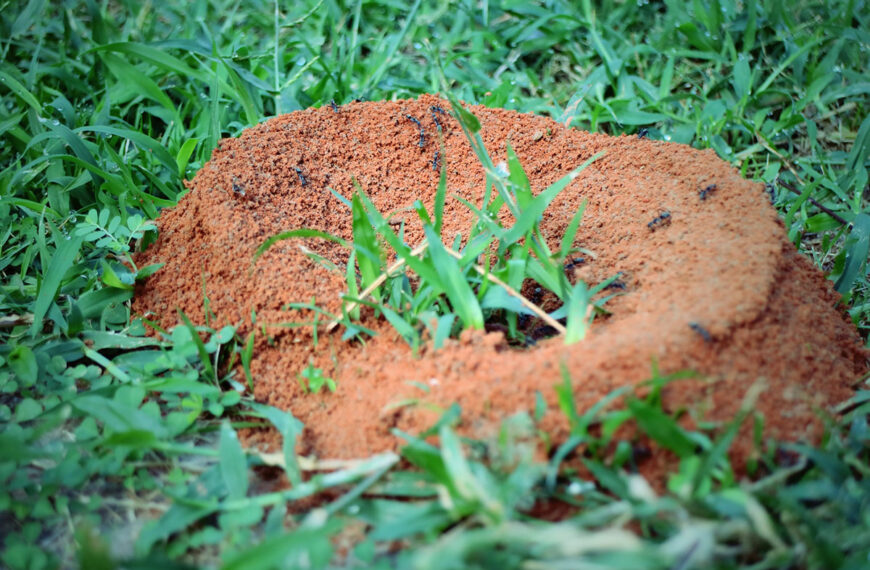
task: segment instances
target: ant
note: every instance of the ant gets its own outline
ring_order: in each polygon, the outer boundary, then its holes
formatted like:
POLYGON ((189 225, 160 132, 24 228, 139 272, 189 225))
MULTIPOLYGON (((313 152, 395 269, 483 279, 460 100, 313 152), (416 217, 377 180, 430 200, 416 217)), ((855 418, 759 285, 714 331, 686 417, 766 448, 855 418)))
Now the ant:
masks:
POLYGON ((235 179, 232 182, 232 189, 234 192, 243 196, 245 195, 245 190, 242 186, 237 183, 235 179))
POLYGON ((330 103, 330 105, 332 109, 335 113, 339 113, 339 108, 336 103, 334 99, 332 99, 330 103))
POLYGON ((296 172, 299 178, 300 182, 303 187, 307 186, 308 182, 307 178, 304 176, 301 169, 297 167, 293 167, 296 172))
POLYGON ((699 191, 699 196, 701 201, 705 201, 709 195, 717 191, 717 184, 712 184, 699 191))
POLYGON ((445 115, 448 115, 447 111, 439 106, 430 106, 430 113, 434 122, 438 128, 441 128, 442 126, 437 116, 438 113, 445 115))
POLYGON ((648 138, 649 132, 650 131, 646 128, 642 128, 638 131, 637 136, 637 138, 640 139, 648 138))
POLYGON ((604 289, 614 289, 625 290, 627 287, 626 283, 620 279, 624 275, 621 271, 616 274, 617 279, 616 279, 604 287, 604 289))
POLYGON ((437 171, 439 167, 440 161, 440 154, 439 150, 436 150, 431 164, 433 170, 437 171))
POLYGON ((706 343, 710 343, 713 339, 710 333, 703 327, 699 324, 695 322, 690 322, 689 325, 690 328, 701 336, 706 343))
POLYGON ((537 344, 537 339, 542 339, 549 338, 554 336, 559 333, 555 328, 549 325, 543 325, 538 327, 531 331, 530 336, 530 341, 529 346, 533 346, 537 344))
POLYGON ((771 204, 774 204, 776 201, 776 197, 775 188, 774 184, 770 183, 765 183, 765 190, 769 196, 771 204))
POLYGON ((569 270, 576 266, 581 265, 585 263, 585 258, 581 257, 577 257, 575 258, 574 258, 569 262, 565 265, 565 270, 569 270))
POLYGON ((410 120, 416 124, 420 132, 420 138, 419 145, 421 148, 425 147, 425 138, 424 129, 422 125, 418 119, 408 114, 405 114, 405 117, 410 120))
POLYGON ((671 214, 669 211, 665 211, 648 223, 648 227, 651 231, 655 231, 658 228, 667 225, 671 224, 671 214))

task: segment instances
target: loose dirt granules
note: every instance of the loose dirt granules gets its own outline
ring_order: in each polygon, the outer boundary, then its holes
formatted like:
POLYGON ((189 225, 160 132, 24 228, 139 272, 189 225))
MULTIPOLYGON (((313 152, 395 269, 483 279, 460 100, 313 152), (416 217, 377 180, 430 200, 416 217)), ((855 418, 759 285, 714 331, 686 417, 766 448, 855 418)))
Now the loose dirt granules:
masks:
MULTIPOLYGON (((554 386, 560 382, 560 362, 570 371, 578 410, 584 410, 616 388, 648 379, 655 359, 662 374, 692 368, 702 379, 669 384, 663 395, 666 409, 686 408, 696 418, 721 422, 732 418, 749 387, 760 380, 766 388, 755 408, 765 416, 766 436, 793 439, 816 438, 821 432, 817 413, 849 397, 856 379, 868 366, 857 332, 835 307, 838 297, 820 272, 793 248, 761 185, 747 181, 711 151, 630 136, 613 137, 568 129, 549 119, 504 110, 470 107, 482 123, 481 135, 495 163, 506 160, 505 142, 512 143, 537 193, 599 151, 607 152, 569 185, 548 209, 541 227, 555 248, 570 218, 585 198, 589 201, 576 244, 594 252, 571 270, 591 284, 621 272, 622 294, 608 303, 611 316, 596 320, 586 341, 567 347, 556 337, 523 351, 508 347, 500 333, 465 334, 437 352, 425 349, 418 359, 392 328, 369 317, 365 324, 380 333, 363 345, 321 331, 315 347, 311 328, 287 328, 279 323, 310 321, 312 315, 283 309, 288 303, 313 301, 338 314, 347 249, 316 239, 281 241, 252 265, 252 254, 265 239, 279 232, 305 226, 351 239, 351 211, 326 188, 350 198, 355 177, 383 214, 405 222, 405 240, 414 246, 424 237, 411 206, 418 198, 432 211, 440 161, 447 165, 448 185, 444 239, 469 230, 473 216, 453 195, 480 204, 484 190, 484 174, 454 118, 432 110, 448 103, 430 95, 415 100, 358 103, 301 111, 275 118, 222 142, 211 159, 188 185, 190 193, 158 219, 160 238, 136 262, 167 264, 137 290, 134 311, 154 314, 164 328, 176 324, 176 307, 203 324, 203 282, 218 324, 235 324, 243 335, 258 330, 253 367, 256 399, 291 411, 306 425, 300 452, 335 458, 361 457, 400 445, 390 428, 419 432, 454 401, 462 407, 464 433, 485 436, 507 415, 533 408, 538 390, 550 407, 541 424, 557 441, 567 435, 567 424, 557 405, 554 386), (338 383, 337 393, 305 394, 296 377, 310 362, 338 383), (306 255, 300 245, 334 263, 341 271, 330 271, 306 255), (438 124, 442 127, 445 152, 439 152, 438 124), (393 405, 412 398, 425 405, 393 405)), ((744 433, 731 451, 738 463, 751 452, 752 439, 744 433)), ((666 459, 659 455, 648 461, 651 471, 663 467, 666 459)))

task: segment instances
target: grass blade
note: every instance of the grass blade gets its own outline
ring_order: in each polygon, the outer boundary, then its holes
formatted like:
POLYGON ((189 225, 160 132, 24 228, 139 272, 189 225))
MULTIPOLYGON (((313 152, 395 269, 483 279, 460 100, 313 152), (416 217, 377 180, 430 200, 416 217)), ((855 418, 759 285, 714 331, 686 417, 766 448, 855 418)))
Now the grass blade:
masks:
POLYGON ((41 116, 43 112, 42 106, 34 95, 23 85, 13 77, 0 69, 0 83, 5 85, 16 95, 32 108, 37 114, 41 116))
POLYGON ((847 249, 845 266, 841 275, 835 285, 835 289, 842 294, 847 293, 852 287, 861 272, 861 268, 866 266, 870 250, 870 215, 863 213, 856 215, 849 237, 847 239, 847 249))
POLYGON ((524 211, 529 205, 533 199, 529 180, 512 146, 508 142, 507 147, 507 151, 509 175, 509 179, 514 190, 515 195, 518 208, 520 212, 524 211))
POLYGON ((187 328, 195 345, 206 375, 216 384, 218 380, 216 371, 212 365, 206 348, 196 328, 185 314, 179 309, 178 313, 184 324, 187 328))
POLYGON ((416 329, 406 320, 397 313, 388 307, 384 306, 379 307, 387 319, 412 348, 416 350, 420 343, 420 339, 416 329))
MULTIPOLYGON (((369 286, 381 275, 383 264, 383 255, 378 239, 358 192, 352 197, 352 222, 354 241, 354 250, 359 253, 357 260, 362 278, 361 284, 365 289, 369 286)), ((380 288, 376 287, 371 293, 376 299, 381 299, 380 288)))
POLYGON ((444 214, 443 215, 446 196, 447 179, 446 168, 446 161, 444 157, 444 150, 442 144, 441 155, 441 166, 439 178, 439 183, 436 192, 434 202, 434 216, 435 220, 434 229, 436 234, 440 236, 442 231, 444 214))
POLYGON ((523 210, 516 223, 505 234, 503 240, 508 244, 512 244, 528 234, 536 225, 546 209, 561 191, 585 169, 604 154, 603 150, 587 160, 580 166, 558 180, 534 198, 527 208, 523 210))
POLYGON ((73 235, 62 241, 53 254, 44 275, 33 309, 33 323, 31 327, 31 334, 36 336, 42 328, 44 318, 56 296, 65 275, 72 265, 79 251, 82 241, 82 236, 73 235))
POLYGON ((572 249, 581 220, 588 202, 585 198, 572 218, 568 225, 562 238, 561 245, 558 258, 560 262, 564 261, 569 255, 572 249))
POLYGON ((187 167, 191 156, 199 141, 195 138, 191 138, 186 140, 177 153, 176 158, 176 165, 179 177, 184 177, 186 173, 187 167))

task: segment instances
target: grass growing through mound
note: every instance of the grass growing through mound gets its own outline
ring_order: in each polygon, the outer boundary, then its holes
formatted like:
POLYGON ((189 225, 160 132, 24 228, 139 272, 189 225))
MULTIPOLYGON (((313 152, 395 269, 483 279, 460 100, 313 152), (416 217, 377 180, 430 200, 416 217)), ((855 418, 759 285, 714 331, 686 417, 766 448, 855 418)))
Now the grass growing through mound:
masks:
POLYGON ((541 465, 528 456, 544 408, 507 420, 496 442, 461 441, 453 431, 458 411, 451 408, 430 433, 441 436, 438 448, 409 435, 403 455, 416 469, 397 469, 398 457, 389 453, 354 463, 317 463, 293 453, 302 425, 287 413, 243 399, 238 389, 257 380, 225 374, 234 358, 248 371, 252 345, 232 330, 185 324, 154 340, 128 312, 131 284, 157 268, 126 268, 129 252, 155 238, 149 221, 184 194, 181 181, 202 166, 219 140, 275 114, 336 101, 401 97, 440 90, 439 59, 452 92, 464 100, 546 114, 576 127, 612 133, 629 132, 713 149, 751 178, 766 182, 793 241, 834 279, 848 313, 866 339, 870 326, 866 259, 870 242, 867 160, 870 143, 867 76, 868 18, 860 2, 730 1, 683 3, 499 2, 403 5, 383 2, 280 4, 197 2, 175 6, 28 1, 4 4, 0 24, 0 134, 0 340, 0 563, 11 568, 46 568, 78 562, 84 567, 218 565, 229 567, 327 566, 350 535, 366 534, 349 556, 356 566, 447 568, 538 563, 552 567, 864 567, 868 552, 868 390, 863 384, 818 448, 766 442, 750 403, 732 424, 687 433, 662 410, 653 394, 627 399, 625 410, 574 411, 567 387, 560 388, 561 406, 572 422, 572 438, 541 465), (665 496, 654 496, 630 468, 643 453, 638 442, 610 441, 609 428, 630 421, 682 459, 665 496), (740 419, 756 425, 762 448, 754 463, 755 483, 737 483, 723 453, 740 419), (245 452, 234 435, 240 414, 274 426, 284 436, 284 450, 272 456, 245 452), (574 503, 578 512, 560 524, 536 520, 529 509, 535 499, 574 503), (290 516, 278 508, 325 489, 341 489, 334 502, 290 516), (265 490, 248 479, 264 465, 281 470, 294 485, 288 491, 265 490))
MULTIPOLYGON (((529 343, 518 327, 519 317, 538 317, 570 345, 583 339, 596 313, 612 295, 592 299, 616 279, 617 275, 590 288, 583 282, 570 283, 564 268, 570 256, 582 251, 573 246, 586 203, 575 213, 560 241, 559 251, 551 252, 539 224, 551 202, 581 172, 604 153, 598 153, 535 196, 527 176, 509 142, 507 166, 495 166, 483 144, 478 119, 454 100, 453 111, 486 173, 486 190, 482 206, 478 207, 459 197, 454 197, 477 216, 467 235, 455 234, 449 246, 442 243, 443 212, 447 189, 446 167, 443 161, 431 216, 419 199, 413 205, 427 237, 413 248, 403 240, 404 224, 396 233, 359 186, 349 205, 352 213, 353 242, 349 244, 337 236, 305 228, 286 231, 270 237, 255 251, 254 262, 274 244, 284 239, 320 237, 348 247, 351 253, 345 272, 348 286, 341 317, 332 316, 327 332, 341 322, 346 325, 345 339, 370 330, 359 324, 359 305, 373 306, 376 318, 383 315, 416 351, 424 341, 424 329, 437 350, 446 338, 465 330, 481 330, 495 322, 505 321, 508 340, 529 343), (528 283, 553 293, 562 305, 549 314, 518 292, 528 283), (498 214, 506 207, 515 222, 506 228, 498 214), (396 262, 386 266, 391 251, 395 252, 396 262), (413 282, 406 269, 417 275, 413 282)), ((312 305, 315 316, 326 312, 312 305)), ((324 263, 330 270, 342 271, 330 263, 324 263)))

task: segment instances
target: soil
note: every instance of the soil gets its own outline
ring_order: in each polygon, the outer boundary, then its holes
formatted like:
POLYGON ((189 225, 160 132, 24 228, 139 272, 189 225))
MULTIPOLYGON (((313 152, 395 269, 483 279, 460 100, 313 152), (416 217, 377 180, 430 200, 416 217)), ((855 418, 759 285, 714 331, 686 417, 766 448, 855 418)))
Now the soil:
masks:
MULTIPOLYGON (((419 198, 431 212, 439 173, 432 165, 439 146, 437 122, 442 128, 449 197, 457 195, 479 205, 484 191, 484 174, 456 120, 431 108, 450 109, 446 101, 426 94, 417 100, 365 102, 300 111, 271 119, 221 143, 211 159, 187 185, 190 190, 175 208, 161 212, 158 240, 135 261, 166 265, 138 289, 133 305, 135 313, 152 315, 164 329, 177 324, 177 308, 202 325, 204 286, 218 325, 235 324, 242 335, 257 330, 252 369, 257 400, 292 411, 306 425, 299 452, 332 458, 362 457, 401 446, 392 428, 414 433, 430 426, 439 410, 457 402, 463 410, 462 433, 480 437, 490 436, 506 416, 534 408, 538 391, 550 406, 540 425, 558 442, 567 436, 567 423, 556 402, 554 386, 561 382, 560 363, 570 371, 577 408, 585 410, 616 388, 649 379, 654 361, 662 374, 694 369, 698 378, 669 384, 662 397, 666 410, 686 410, 691 421, 723 422, 733 417, 750 386, 761 381, 765 388, 754 409, 764 415, 766 437, 813 441, 821 435, 820 412, 850 397, 856 379, 868 369, 867 356, 857 333, 838 308, 830 282, 786 240, 785 231, 761 184, 748 181, 710 150, 629 136, 613 137, 570 129, 544 117, 476 106, 468 107, 481 121, 481 135, 495 163, 506 160, 506 140, 515 148, 536 193, 602 150, 606 154, 581 173, 551 205, 541 226, 555 248, 569 220, 584 199, 589 201, 575 245, 594 253, 569 271, 593 284, 620 272, 625 288, 606 305, 613 314, 596 320, 586 340, 568 347, 556 337, 522 350, 509 346, 500 332, 465 334, 436 352, 426 348, 416 357, 392 328, 368 315, 364 324, 380 333, 364 343, 341 341, 341 330, 328 335, 322 325, 315 343, 311 327, 291 328, 280 324, 312 320, 310 313, 284 309, 288 303, 315 302, 333 313, 339 312, 348 250, 320 239, 280 241, 252 265, 256 247, 278 232, 307 226, 351 239, 351 212, 327 188, 350 198, 355 178, 383 214, 405 221, 405 241, 414 246, 424 237, 411 206, 419 198), (338 383, 336 393, 305 394, 296 377, 311 362, 338 383), (304 247, 337 265, 332 272, 306 254, 304 247)), ((471 228, 473 215, 456 199, 447 198, 444 241, 471 228)), ((754 451, 748 423, 730 452, 739 465, 754 451)), ((655 452, 642 469, 655 478, 673 459, 655 452)), ((251 442, 275 442, 276 433, 251 434, 251 442)))

